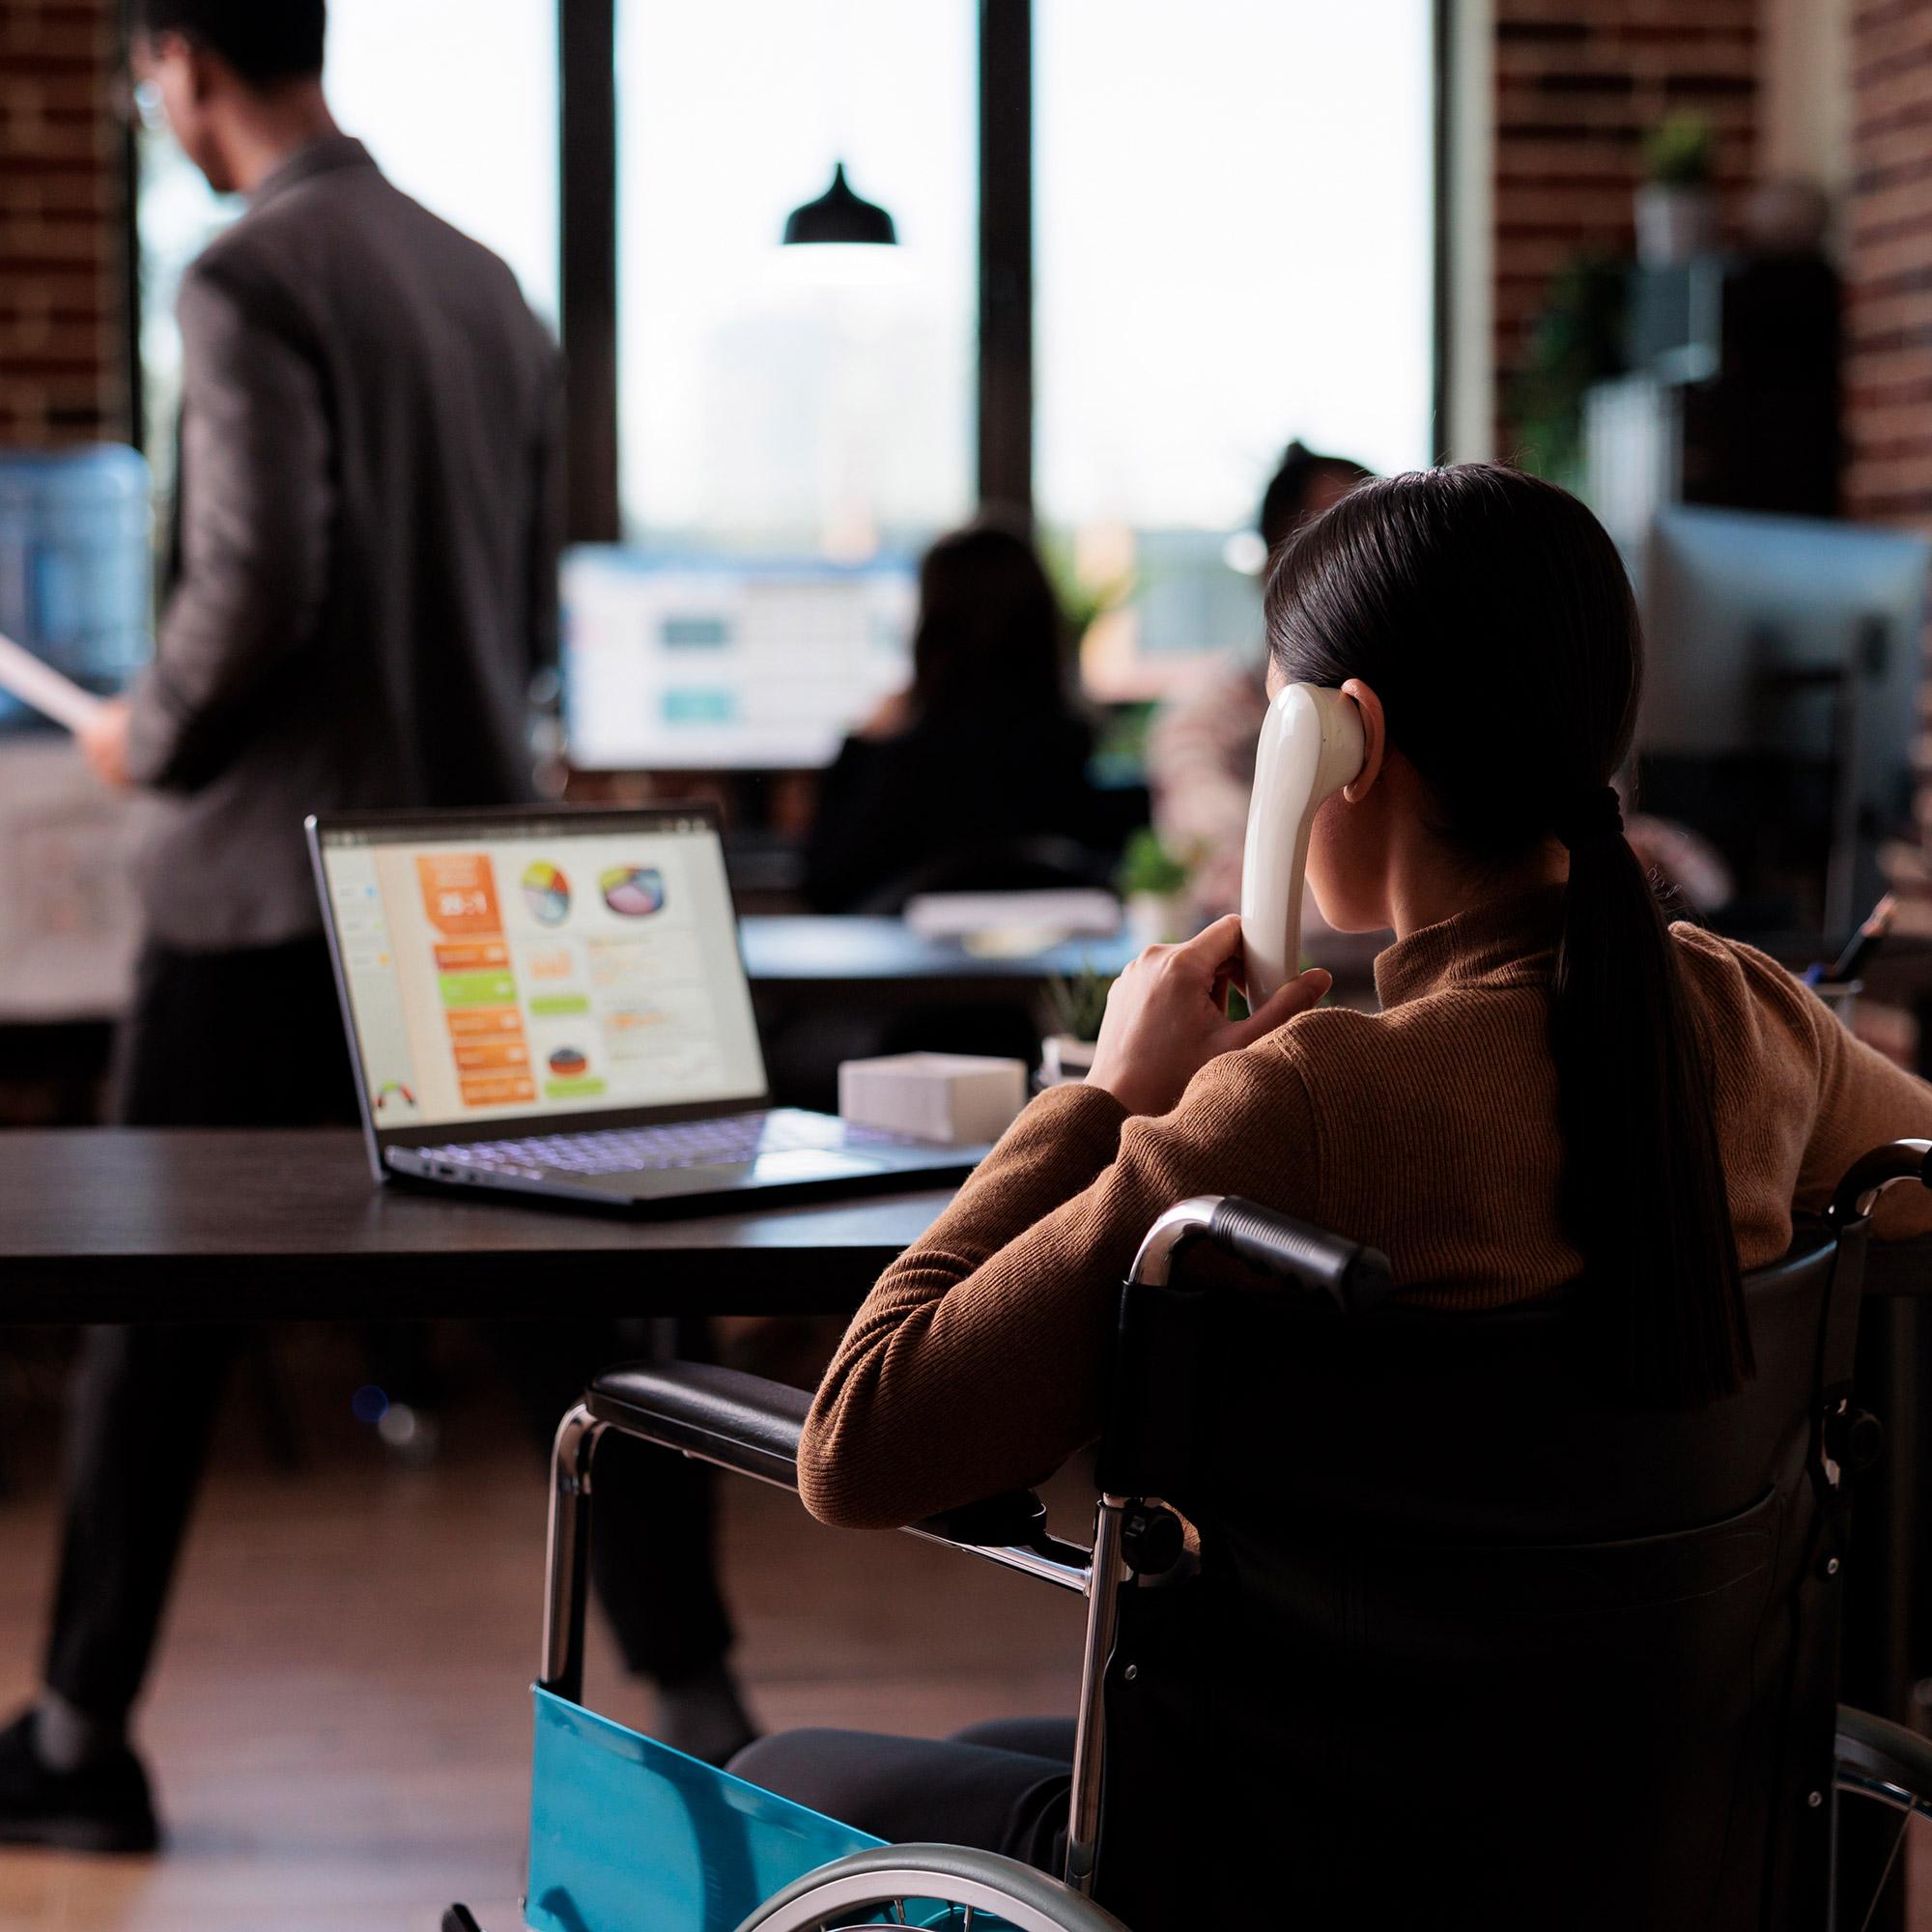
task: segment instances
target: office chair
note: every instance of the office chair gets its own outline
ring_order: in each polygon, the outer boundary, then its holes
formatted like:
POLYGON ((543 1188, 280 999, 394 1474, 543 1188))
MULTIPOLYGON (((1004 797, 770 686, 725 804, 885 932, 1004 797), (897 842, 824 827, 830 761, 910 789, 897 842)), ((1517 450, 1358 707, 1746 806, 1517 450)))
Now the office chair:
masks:
POLYGON ((1932 1809, 1932 1750, 1900 1727, 1834 1705, 1852 1472, 1875 1454, 1877 1422, 1856 1406, 1849 1384, 1871 1205, 1894 1181, 1932 1182, 1932 1142, 1900 1142, 1864 1157, 1784 1259, 1746 1281, 1758 1374, 1742 1392, 1699 1413, 1634 1411, 1600 1386, 1582 1316, 1566 1295, 1492 1314, 1439 1314, 1391 1302, 1388 1264, 1378 1253, 1231 1198, 1182 1202, 1150 1231, 1122 1292, 1091 1550, 1054 1539, 1033 1495, 1002 1496, 912 1528, 1086 1597, 1087 1632, 1064 1877, 959 1847, 885 1845, 623 1731, 582 1708, 584 1554, 594 1443, 613 1428, 764 1481, 792 1487, 807 1394, 720 1369, 681 1363, 620 1368, 599 1377, 557 1434, 533 1798, 529 1922, 550 1932, 814 1932, 872 1922, 1096 1932, 1285 1923, 1787 1929, 1874 1922, 1867 1902, 1902 1896, 1904 1830, 1932 1809), (1860 1871, 1833 1870, 1860 1838, 1860 1871))

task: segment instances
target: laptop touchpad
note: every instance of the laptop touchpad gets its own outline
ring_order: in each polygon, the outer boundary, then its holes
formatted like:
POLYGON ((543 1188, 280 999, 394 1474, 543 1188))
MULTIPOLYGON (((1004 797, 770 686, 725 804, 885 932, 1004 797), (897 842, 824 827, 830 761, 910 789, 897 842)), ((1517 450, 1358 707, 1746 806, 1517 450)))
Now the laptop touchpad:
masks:
POLYGON ((874 1175, 883 1171, 883 1164, 855 1154, 828 1150, 799 1149, 758 1154, 753 1165, 753 1176, 760 1181, 795 1181, 874 1175))

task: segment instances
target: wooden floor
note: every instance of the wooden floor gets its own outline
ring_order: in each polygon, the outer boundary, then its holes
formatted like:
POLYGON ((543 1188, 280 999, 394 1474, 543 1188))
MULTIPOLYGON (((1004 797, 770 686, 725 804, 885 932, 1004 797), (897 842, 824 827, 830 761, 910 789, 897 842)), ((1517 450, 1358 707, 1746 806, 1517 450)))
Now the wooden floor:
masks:
MULTIPOLYGON (((540 1467, 505 1410, 453 1424, 444 1456, 428 1471, 398 1470, 369 1435, 326 1443, 317 1468, 298 1479, 240 1472, 252 1445, 239 1429, 198 1521, 158 1673, 138 1729, 155 1770, 171 1844, 159 1860, 91 1860, 0 1850, 0 1928, 25 1932, 433 1932, 443 1905, 464 1897, 493 1932, 516 1926, 527 1770, 528 1696, 538 1635, 544 1497, 540 1467)), ((1075 1599, 903 1537, 837 1535, 812 1527, 787 1496, 747 1482, 728 1484, 724 1557, 757 1718, 769 1728, 816 1720, 936 1735, 983 1716, 1070 1710, 1080 1631, 1075 1599)), ((0 1510, 0 1698, 8 1712, 34 1685, 53 1552, 52 1470, 39 1469, 0 1510)), ((599 1632, 588 1694, 598 1709, 649 1729, 649 1694, 622 1679, 599 1632)))

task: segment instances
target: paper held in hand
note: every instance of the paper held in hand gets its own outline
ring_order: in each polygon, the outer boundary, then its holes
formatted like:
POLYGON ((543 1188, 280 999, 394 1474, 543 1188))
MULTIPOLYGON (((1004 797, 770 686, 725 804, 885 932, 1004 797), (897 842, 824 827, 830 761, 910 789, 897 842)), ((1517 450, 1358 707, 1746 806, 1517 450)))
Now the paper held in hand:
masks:
POLYGON ((98 714, 103 701, 78 686, 14 641, 0 633, 0 688, 71 731, 78 731, 98 714))

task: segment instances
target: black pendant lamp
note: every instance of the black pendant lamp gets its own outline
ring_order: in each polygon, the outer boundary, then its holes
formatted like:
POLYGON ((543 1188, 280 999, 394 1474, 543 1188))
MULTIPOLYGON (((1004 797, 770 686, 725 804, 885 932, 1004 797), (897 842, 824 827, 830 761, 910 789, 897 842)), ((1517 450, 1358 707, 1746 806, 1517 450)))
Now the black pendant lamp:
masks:
POLYGON ((895 245, 897 238, 892 216, 884 208, 859 197, 848 185, 841 161, 836 164, 831 186, 823 195, 795 209, 786 219, 782 240, 784 245, 836 243, 844 244, 895 245))

